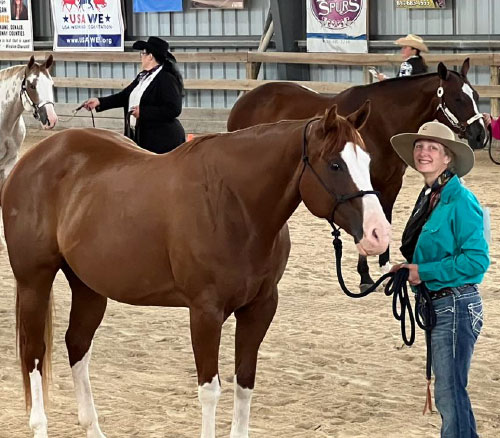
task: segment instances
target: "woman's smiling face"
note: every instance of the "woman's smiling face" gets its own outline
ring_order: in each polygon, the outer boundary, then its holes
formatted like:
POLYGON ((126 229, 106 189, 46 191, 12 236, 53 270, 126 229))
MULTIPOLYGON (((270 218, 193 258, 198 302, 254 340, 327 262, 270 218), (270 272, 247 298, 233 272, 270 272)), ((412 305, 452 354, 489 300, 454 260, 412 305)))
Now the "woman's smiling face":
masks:
POLYGON ((445 148, 442 144, 435 141, 423 139, 420 139, 415 142, 413 152, 415 167, 418 171, 426 177, 437 178, 448 166, 451 161, 451 157, 447 153, 445 148))

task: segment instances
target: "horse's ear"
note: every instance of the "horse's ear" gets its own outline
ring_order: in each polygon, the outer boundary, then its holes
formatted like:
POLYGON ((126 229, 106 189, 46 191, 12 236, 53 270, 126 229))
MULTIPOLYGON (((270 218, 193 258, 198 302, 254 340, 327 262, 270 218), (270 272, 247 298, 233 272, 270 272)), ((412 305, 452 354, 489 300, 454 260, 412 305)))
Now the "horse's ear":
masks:
POLYGON ((330 108, 325 111, 325 115, 323 119, 323 129, 325 134, 329 131, 336 122, 337 120, 337 105, 335 104, 330 108))
POLYGON ((449 75, 449 73, 447 68, 441 61, 438 65, 438 73, 439 77, 443 80, 447 80, 449 75))
POLYGON ((460 72, 462 76, 466 77, 470 67, 470 59, 468 56, 464 61, 460 72))
POLYGON ((29 60, 28 64, 27 65, 27 70, 30 70, 33 66, 35 62, 35 58, 34 55, 32 55, 29 60))
POLYGON ((53 56, 51 53, 46 59, 43 64, 46 69, 49 70, 53 63, 53 56))
POLYGON ((354 112, 347 116, 347 120, 358 130, 362 128, 367 120, 369 116, 371 109, 371 100, 366 100, 360 108, 354 112))

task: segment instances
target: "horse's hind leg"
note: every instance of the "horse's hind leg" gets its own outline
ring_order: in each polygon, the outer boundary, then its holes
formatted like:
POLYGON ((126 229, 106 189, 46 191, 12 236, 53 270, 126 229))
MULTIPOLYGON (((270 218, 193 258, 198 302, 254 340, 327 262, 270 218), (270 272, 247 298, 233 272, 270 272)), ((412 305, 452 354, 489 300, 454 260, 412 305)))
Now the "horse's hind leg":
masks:
POLYGON ((78 409, 78 417, 80 425, 86 430, 87 438, 106 438, 100 429, 91 389, 89 377, 89 365, 91 357, 92 340, 96 330, 100 324, 104 315, 108 299, 98 294, 84 284, 66 264, 63 269, 72 291, 72 300, 69 324, 65 339, 74 383, 78 409))
POLYGON ((47 269, 40 272, 31 272, 21 278, 17 277, 17 291, 16 314, 19 349, 25 390, 27 408, 31 407, 29 424, 34 433, 34 438, 47 438, 47 419, 44 408, 44 397, 47 391, 47 382, 50 372, 50 357, 52 341, 52 327, 51 288, 54 277, 57 270, 52 271, 47 269))
POLYGON ((235 312, 236 321, 235 362, 234 401, 234 410, 230 438, 248 438, 248 433, 251 398, 255 380, 258 350, 275 314, 278 302, 277 288, 275 285, 270 294, 251 303, 235 312))

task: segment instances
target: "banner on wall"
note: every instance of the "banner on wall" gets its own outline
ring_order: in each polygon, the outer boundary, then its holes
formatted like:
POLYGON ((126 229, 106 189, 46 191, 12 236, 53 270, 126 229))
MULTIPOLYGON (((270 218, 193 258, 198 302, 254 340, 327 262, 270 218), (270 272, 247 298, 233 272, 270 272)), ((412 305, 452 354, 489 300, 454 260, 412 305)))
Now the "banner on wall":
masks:
POLYGON ((54 40, 53 47, 54 51, 119 51, 124 49, 122 12, 120 0, 51 0, 51 5, 54 28, 54 40))
POLYGON ((0 0, 0 50, 33 51, 33 46, 32 16, 31 11, 31 0, 0 0))
POLYGON ((190 4, 192 8, 208 8, 229 9, 244 9, 244 0, 191 0, 190 4))
POLYGON ((176 12, 183 11, 183 0, 133 0, 133 10, 135 13, 148 12, 176 12))
POLYGON ((355 53, 367 53, 368 49, 367 38, 367 0, 307 0, 306 4, 307 28, 307 52, 332 52, 355 53))
POLYGON ((429 9, 446 8, 446 0, 395 0, 396 6, 398 8, 424 8, 429 9))

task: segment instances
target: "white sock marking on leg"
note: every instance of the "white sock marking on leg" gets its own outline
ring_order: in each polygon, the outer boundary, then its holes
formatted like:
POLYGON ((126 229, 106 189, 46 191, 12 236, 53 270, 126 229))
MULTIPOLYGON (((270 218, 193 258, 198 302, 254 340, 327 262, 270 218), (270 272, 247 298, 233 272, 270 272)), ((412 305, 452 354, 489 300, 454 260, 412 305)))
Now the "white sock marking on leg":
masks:
POLYGON ((218 399, 220 398, 221 392, 218 375, 215 375, 210 383, 206 383, 198 387, 198 397, 202 407, 202 423, 201 438, 215 438, 215 418, 218 399))
POLYGON ((88 351, 83 358, 72 367, 72 374, 74 383, 76 398, 78 406, 78 417, 80 425, 87 431, 87 438, 105 438, 105 435, 101 431, 98 422, 98 418, 93 399, 89 376, 89 365, 91 357, 92 344, 88 351))
POLYGON ((250 389, 241 387, 237 382, 237 378, 235 374, 234 379, 234 405, 233 418, 230 436, 230 438, 248 438, 248 434, 251 400, 253 391, 250 389))
POLYGON ((42 384, 42 377, 40 372, 37 368, 40 359, 35 359, 35 366, 33 371, 29 373, 32 404, 29 423, 30 427, 34 433, 34 438, 47 438, 47 418, 44 411, 43 389, 42 384))

